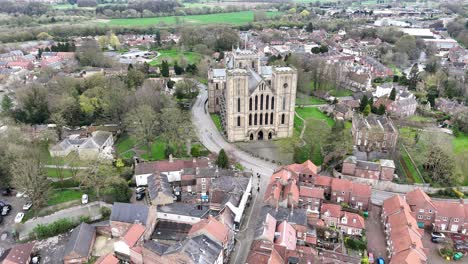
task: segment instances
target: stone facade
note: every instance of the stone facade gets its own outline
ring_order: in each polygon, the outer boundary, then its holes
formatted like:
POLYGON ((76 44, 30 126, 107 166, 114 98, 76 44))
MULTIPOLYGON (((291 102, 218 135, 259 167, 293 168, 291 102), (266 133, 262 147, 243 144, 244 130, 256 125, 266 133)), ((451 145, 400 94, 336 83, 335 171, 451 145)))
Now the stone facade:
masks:
POLYGON ((227 54, 226 59, 226 68, 220 69, 211 69, 208 74, 208 108, 210 113, 219 113, 228 141, 266 140, 289 137, 293 135, 294 114, 297 82, 297 73, 296 69, 289 67, 263 66, 260 62, 260 56, 252 51, 238 49, 227 54))
POLYGON ((356 113, 353 117, 351 130, 354 144, 360 151, 371 151, 392 152, 395 148, 398 137, 398 130, 394 126, 390 118, 386 116, 379 116, 372 114, 367 117, 357 114, 356 113))

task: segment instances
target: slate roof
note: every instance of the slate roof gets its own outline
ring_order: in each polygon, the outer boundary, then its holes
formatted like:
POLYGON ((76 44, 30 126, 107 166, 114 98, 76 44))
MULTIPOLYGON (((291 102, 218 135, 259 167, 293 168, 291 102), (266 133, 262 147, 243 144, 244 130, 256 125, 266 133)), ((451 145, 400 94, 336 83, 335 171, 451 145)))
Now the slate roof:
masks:
POLYGON ((3 262, 5 264, 24 264, 28 263, 32 252, 33 251, 34 243, 27 243, 25 244, 18 244, 11 248, 8 254, 3 262))
POLYGON ((200 217, 200 218, 206 215, 209 211, 209 207, 207 206, 202 206, 200 210, 197 205, 184 203, 172 203, 174 204, 159 206, 157 210, 158 212, 174 214, 187 216, 200 217))
POLYGON ((148 191, 150 199, 155 199, 157 198, 159 193, 161 192, 168 196, 172 196, 173 195, 173 191, 168 181, 167 175, 161 174, 159 175, 153 175, 149 176, 147 181, 148 185, 148 191))
POLYGON ((307 209, 302 209, 296 208, 291 211, 291 208, 286 208, 280 207, 277 209, 273 207, 269 206, 263 206, 259 216, 260 220, 258 226, 263 225, 263 221, 268 213, 278 221, 276 222, 280 222, 284 220, 288 221, 291 224, 296 224, 300 225, 307 226, 307 209))
POLYGON ((64 256, 67 256, 73 253, 81 257, 88 257, 91 250, 92 250, 91 246, 93 245, 94 241, 94 236, 96 231, 94 227, 86 223, 82 223, 82 224, 74 229, 70 238, 65 248, 64 256))
POLYGON ((143 245, 143 247, 159 255, 163 255, 169 247, 169 245, 167 245, 153 241, 154 240, 147 240, 143 245))
POLYGON ((149 207, 145 205, 138 204, 120 203, 114 203, 112 208, 112 212, 110 217, 110 221, 114 221, 128 223, 138 223, 146 225, 149 211, 149 207))
POLYGON ((223 250, 222 246, 217 243, 205 235, 201 235, 186 240, 181 243, 178 243, 170 247, 164 254, 169 254, 177 252, 185 253, 194 263, 201 264, 211 264, 215 262, 220 254, 223 250))

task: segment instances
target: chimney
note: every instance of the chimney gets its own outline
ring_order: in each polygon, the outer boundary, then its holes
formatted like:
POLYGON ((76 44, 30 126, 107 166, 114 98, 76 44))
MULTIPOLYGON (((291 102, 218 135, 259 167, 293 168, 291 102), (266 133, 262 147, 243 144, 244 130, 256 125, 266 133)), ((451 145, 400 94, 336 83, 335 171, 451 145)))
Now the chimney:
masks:
POLYGON ((193 158, 192 162, 193 160, 193 163, 195 163, 197 162, 196 158, 193 158))
POLYGON ((195 170, 195 174, 198 175, 199 173, 199 167, 196 167, 195 170))
POLYGON ((173 163, 171 162, 173 162, 173 157, 171 153, 169 156, 169 162, 173 163))

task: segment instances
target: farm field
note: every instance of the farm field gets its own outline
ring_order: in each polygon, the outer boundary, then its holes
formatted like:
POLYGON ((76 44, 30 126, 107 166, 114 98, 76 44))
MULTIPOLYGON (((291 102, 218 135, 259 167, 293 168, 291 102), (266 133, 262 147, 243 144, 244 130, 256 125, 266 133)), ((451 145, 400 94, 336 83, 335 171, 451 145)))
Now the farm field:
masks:
MULTIPOLYGON (((254 11, 241 11, 243 12, 222 13, 202 15, 176 16, 157 17, 149 18, 139 18, 117 19, 113 19, 109 20, 108 25, 121 26, 130 26, 128 25, 141 26, 156 25, 161 23, 166 24, 202 25, 209 24, 222 24, 241 25, 253 22, 254 16, 254 11)), ((266 12, 267 16, 271 17, 277 15, 281 14, 281 12, 266 12)))
POLYGON ((182 51, 175 49, 170 49, 166 50, 159 50, 157 51, 160 55, 155 59, 149 63, 150 65, 154 66, 159 64, 164 60, 165 60, 170 64, 174 64, 171 62, 177 61, 181 58, 183 57, 190 64, 196 63, 199 62, 202 57, 203 56, 199 54, 194 52, 182 51))

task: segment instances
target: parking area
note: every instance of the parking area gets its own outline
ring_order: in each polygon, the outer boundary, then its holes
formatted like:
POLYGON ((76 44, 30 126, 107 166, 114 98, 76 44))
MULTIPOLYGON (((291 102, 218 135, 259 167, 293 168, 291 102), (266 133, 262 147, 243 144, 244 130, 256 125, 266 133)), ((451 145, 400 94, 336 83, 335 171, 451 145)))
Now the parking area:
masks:
POLYGON ((3 220, 0 224, 0 248, 6 249, 11 247, 14 241, 12 234, 15 226, 14 219, 17 213, 22 211, 22 208, 26 201, 26 198, 18 198, 14 196, 0 196, 0 200, 7 204, 10 204, 12 207, 12 209, 7 216, 3 216, 3 220))
POLYGON ((384 227, 381 221, 381 207, 376 205, 372 204, 369 213, 369 217, 365 221, 366 228, 367 246, 368 252, 372 252, 375 258, 380 257, 384 258, 386 262, 388 261, 386 247, 386 240, 384 231, 384 227))
MULTIPOLYGON (((444 243, 433 243, 431 240, 431 232, 426 230, 424 233, 423 238, 423 243, 424 247, 428 249, 427 255, 428 259, 428 264, 439 264, 448 263, 448 261, 441 257, 439 253, 439 249, 444 247, 446 246, 453 247, 454 243, 452 239, 453 235, 451 234, 446 233, 446 239, 444 243)), ((468 263, 468 258, 466 255, 461 261, 453 262, 456 263, 468 263)), ((455 235, 455 240, 459 240, 458 235, 455 235)), ((466 241, 465 237, 461 238, 466 241)))

